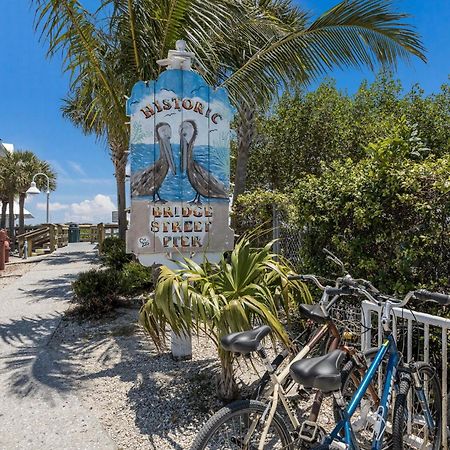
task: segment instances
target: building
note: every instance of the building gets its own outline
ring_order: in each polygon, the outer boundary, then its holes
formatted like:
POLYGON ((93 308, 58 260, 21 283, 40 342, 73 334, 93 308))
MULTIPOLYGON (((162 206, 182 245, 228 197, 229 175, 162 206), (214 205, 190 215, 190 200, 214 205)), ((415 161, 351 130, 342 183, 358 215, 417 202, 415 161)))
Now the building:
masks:
POLYGON ((12 153, 14 150, 14 145, 12 144, 5 143, 0 140, 0 157, 3 156, 4 156, 8 153, 12 153))

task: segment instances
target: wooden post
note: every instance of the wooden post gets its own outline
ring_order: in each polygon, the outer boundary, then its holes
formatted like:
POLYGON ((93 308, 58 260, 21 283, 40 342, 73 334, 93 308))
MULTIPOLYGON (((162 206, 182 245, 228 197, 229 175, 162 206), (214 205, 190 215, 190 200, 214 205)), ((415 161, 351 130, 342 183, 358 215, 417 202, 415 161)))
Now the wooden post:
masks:
POLYGON ((31 237, 30 237, 28 238, 27 239, 27 249, 28 257, 30 257, 32 256, 33 246, 33 242, 31 237))
POLYGON ((99 223, 97 226, 98 242, 99 254, 103 253, 102 252, 102 248, 103 242, 105 238, 105 232, 104 225, 103 223, 99 223))
POLYGON ((7 235, 5 230, 0 230, 0 271, 4 270, 5 268, 5 244, 7 239, 7 235))
POLYGON ((55 231, 54 225, 52 224, 48 224, 49 242, 50 252, 54 252, 56 248, 55 231))

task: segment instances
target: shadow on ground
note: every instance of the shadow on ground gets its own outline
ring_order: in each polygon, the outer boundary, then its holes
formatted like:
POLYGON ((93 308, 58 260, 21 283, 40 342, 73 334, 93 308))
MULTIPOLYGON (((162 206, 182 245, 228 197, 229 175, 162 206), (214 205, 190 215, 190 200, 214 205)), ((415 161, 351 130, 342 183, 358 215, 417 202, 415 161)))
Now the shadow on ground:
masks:
POLYGON ((56 266, 66 264, 70 264, 74 262, 83 264, 83 263, 96 261, 97 257, 94 252, 78 251, 74 251, 69 253, 63 253, 55 254, 50 257, 45 259, 45 265, 52 266, 56 266))
POLYGON ((19 397, 44 395, 51 405, 53 395, 59 395, 82 387, 84 382, 95 380, 103 382, 116 377, 125 382, 130 382, 132 387, 127 391, 128 403, 135 413, 135 424, 143 435, 147 435, 152 449, 158 447, 155 437, 163 438, 173 449, 180 450, 184 448, 171 437, 189 427, 198 427, 212 411, 221 406, 215 399, 215 377, 218 362, 214 359, 178 362, 174 361, 169 354, 156 355, 136 325, 137 310, 125 312, 128 320, 124 321, 123 317, 110 323, 104 322, 88 328, 67 320, 60 321, 60 315, 20 319, 0 324, 0 342, 13 347, 13 352, 0 359, 1 375, 6 375, 10 393, 19 397), (88 361, 93 370, 84 367, 88 361), (49 339, 50 329, 55 330, 49 339))
POLYGON ((72 290, 72 282, 77 279, 78 274, 74 274, 66 273, 57 278, 52 278, 41 280, 39 282, 38 287, 25 289, 19 288, 20 291, 24 292, 28 296, 33 299, 33 302, 37 302, 52 299, 60 299, 63 301, 67 301, 72 290))

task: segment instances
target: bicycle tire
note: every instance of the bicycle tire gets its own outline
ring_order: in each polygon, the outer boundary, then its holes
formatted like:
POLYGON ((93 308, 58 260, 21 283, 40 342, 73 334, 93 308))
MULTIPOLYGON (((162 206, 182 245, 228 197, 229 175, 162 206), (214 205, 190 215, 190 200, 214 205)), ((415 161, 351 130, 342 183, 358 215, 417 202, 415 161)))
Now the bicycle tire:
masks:
MULTIPOLYGON (((421 414, 415 414, 417 406, 419 413, 422 409, 421 405, 419 401, 411 375, 407 374, 401 374, 398 392, 394 407, 393 422, 393 431, 392 435, 393 443, 393 450, 401 450, 405 448, 412 448, 408 443, 408 439, 418 439, 425 440, 427 433, 420 423, 425 421, 419 417, 421 414), (412 402, 411 409, 408 408, 408 393, 412 388, 412 402), (412 416, 413 423, 408 431, 407 420, 412 416), (423 439, 419 436, 421 428, 424 430, 423 439), (408 435, 406 442, 405 437, 406 431, 408 435)), ((428 391, 428 396, 429 406, 435 422, 434 437, 431 449, 436 450, 441 449, 442 433, 442 407, 441 390, 439 378, 435 370, 426 363, 421 362, 417 363, 417 369, 420 379, 423 380, 425 375, 429 376, 428 391)))
MULTIPOLYGON (((238 446, 240 441, 242 444, 242 437, 238 438, 231 434, 230 441, 229 445, 224 445, 222 439, 226 438, 229 433, 224 433, 223 426, 233 419, 239 418, 243 421, 238 424, 241 431, 241 424, 244 423, 243 434, 246 430, 245 425, 250 414, 254 414, 256 418, 263 415, 266 411, 268 406, 263 403, 253 400, 238 400, 222 408, 218 411, 206 422, 197 435, 192 445, 191 450, 232 450, 242 448, 238 446), (215 443, 214 437, 219 437, 222 441, 215 443)), ((279 413, 275 412, 269 431, 272 429, 277 432, 279 438, 275 445, 270 447, 265 444, 264 448, 268 450, 273 449, 293 450, 293 441, 286 425, 279 413)))

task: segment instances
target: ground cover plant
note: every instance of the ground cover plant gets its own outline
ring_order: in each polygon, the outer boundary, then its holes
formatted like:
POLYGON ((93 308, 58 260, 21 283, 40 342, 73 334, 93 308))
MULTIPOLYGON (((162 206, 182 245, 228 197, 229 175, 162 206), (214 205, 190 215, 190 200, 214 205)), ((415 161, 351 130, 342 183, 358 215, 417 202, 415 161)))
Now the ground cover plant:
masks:
POLYGON ((281 321, 280 311, 289 318, 291 308, 298 302, 310 302, 311 298, 306 286, 299 282, 289 281, 287 277, 292 271, 289 265, 276 259, 271 250, 272 242, 261 248, 253 248, 249 239, 244 238, 237 243, 229 258, 223 257, 217 265, 207 262, 200 265, 187 258, 178 270, 172 270, 163 266, 154 293, 143 306, 140 316, 140 321, 158 348, 162 350, 165 346, 166 330, 168 324, 175 333, 189 334, 202 330, 211 338, 217 348, 222 368, 218 384, 218 393, 221 398, 229 400, 237 396, 237 388, 233 371, 233 355, 221 349, 219 343, 221 337, 229 333, 251 329, 254 325, 265 323, 271 327, 275 337, 279 338, 286 346, 290 345, 289 337, 281 321))
POLYGON ((73 284, 75 309, 70 312, 75 313, 81 317, 99 317, 115 308, 129 304, 134 298, 153 289, 153 269, 143 266, 139 262, 131 260, 132 256, 126 253, 125 244, 120 238, 110 237, 104 240, 101 246, 101 259, 103 263, 103 267, 82 272, 73 284))

